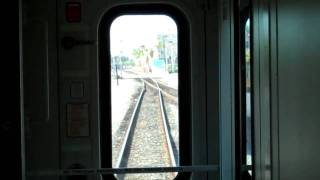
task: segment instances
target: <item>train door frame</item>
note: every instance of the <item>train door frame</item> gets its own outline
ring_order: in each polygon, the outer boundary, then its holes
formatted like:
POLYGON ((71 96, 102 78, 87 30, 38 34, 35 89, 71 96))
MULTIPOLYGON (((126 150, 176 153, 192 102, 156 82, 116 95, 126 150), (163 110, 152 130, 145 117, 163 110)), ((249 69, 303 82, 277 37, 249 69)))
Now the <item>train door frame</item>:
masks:
MULTIPOLYGON (((276 34, 275 30, 277 21, 274 12, 276 9, 276 5, 274 1, 257 0, 252 2, 252 17, 251 21, 252 37, 252 58, 254 62, 252 69, 253 91, 253 129, 252 133, 254 134, 253 147, 254 158, 252 164, 255 179, 269 179, 274 175, 270 172, 277 167, 271 167, 271 161, 278 157, 271 157, 271 149, 276 150, 277 146, 270 147, 273 140, 277 143, 277 123, 271 124, 271 118, 276 118, 276 101, 272 102, 271 93, 276 93, 277 86, 276 81, 269 81, 273 78, 276 79, 276 63, 271 66, 271 62, 270 58, 276 56, 276 47, 275 42, 276 34), (270 43, 275 46, 270 50, 270 43), (271 104, 273 107, 271 110, 271 104)), ((234 40, 238 38, 237 32, 238 28, 235 24, 239 17, 239 0, 220 0, 220 46, 221 50, 220 57, 221 90, 220 97, 226 99, 221 101, 221 134, 222 138, 221 147, 221 162, 226 164, 226 167, 221 165, 222 179, 235 179, 237 173, 236 167, 238 167, 236 159, 236 147, 230 147, 230 144, 234 145, 236 142, 236 132, 235 117, 236 109, 235 87, 237 79, 234 71, 236 67, 235 63, 238 55, 236 49, 238 46, 234 40), (230 101, 229 105, 226 101, 230 101)))
POLYGON ((276 79, 270 79, 276 77, 273 73, 274 69, 272 59, 276 50, 271 48, 273 37, 276 33, 272 32, 271 28, 275 28, 269 23, 274 23, 273 13, 271 13, 274 9, 274 1, 256 0, 258 1, 252 1, 252 31, 253 35, 252 39, 253 57, 254 61, 253 68, 253 89, 254 119, 253 117, 254 125, 254 151, 255 157, 253 163, 255 171, 255 179, 261 179, 268 180, 272 178, 272 155, 273 141, 272 137, 273 129, 270 128, 274 125, 272 121, 274 110, 271 106, 275 107, 276 101, 273 101, 272 96, 274 88, 276 88, 276 79))
MULTIPOLYGON (((235 111, 236 115, 235 120, 235 142, 236 150, 235 148, 236 166, 236 178, 241 180, 249 178, 247 173, 245 177, 244 173, 250 170, 252 171, 251 179, 254 175, 254 166, 246 164, 246 146, 247 132, 246 128, 247 124, 246 115, 247 100, 246 95, 246 74, 247 70, 246 63, 246 44, 245 34, 246 22, 249 21, 250 25, 250 71, 249 71, 251 79, 250 82, 251 95, 250 96, 251 120, 250 128, 251 130, 251 142, 254 143, 254 138, 253 131, 254 123, 252 119, 254 117, 253 94, 253 57, 252 44, 253 40, 252 35, 253 30, 252 25, 252 5, 251 1, 239 1, 237 0, 234 7, 235 15, 235 22, 234 24, 236 32, 235 33, 235 111)), ((252 144, 251 149, 252 157, 252 161, 254 161, 254 148, 252 144)))
MULTIPOLYGON (((111 25, 114 20, 122 15, 148 15, 159 14, 167 15, 173 19, 177 25, 178 37, 178 51, 179 59, 183 59, 185 61, 178 61, 179 65, 179 91, 178 95, 179 97, 179 133, 180 161, 179 165, 191 165, 192 150, 191 133, 191 98, 190 85, 191 81, 190 72, 190 52, 187 50, 190 49, 190 33, 188 21, 183 12, 171 5, 159 4, 138 4, 133 5, 120 5, 112 8, 105 13, 100 21, 98 30, 99 46, 98 45, 99 53, 99 91, 108 93, 100 93, 99 97, 100 119, 100 127, 106 127, 104 128, 100 128, 101 166, 103 168, 112 168, 112 159, 111 120, 111 90, 110 73, 105 73, 110 71, 110 65, 108 65, 111 57, 110 50, 110 36, 109 34, 111 25), (109 123, 108 121, 102 119, 109 119, 109 123), (183 118, 183 123, 180 122, 183 118), (102 111, 101 109, 107 109, 102 111)), ((190 177, 191 173, 178 173, 175 179, 186 179, 190 177)), ((104 175, 103 178, 116 178, 112 175, 104 175)))

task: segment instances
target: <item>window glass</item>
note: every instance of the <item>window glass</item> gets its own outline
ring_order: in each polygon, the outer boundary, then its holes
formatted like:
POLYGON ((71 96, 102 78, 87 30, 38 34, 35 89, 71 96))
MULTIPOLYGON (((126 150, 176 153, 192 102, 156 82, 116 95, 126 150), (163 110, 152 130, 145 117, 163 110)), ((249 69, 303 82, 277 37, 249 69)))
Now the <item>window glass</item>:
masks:
MULTIPOLYGON (((251 59, 250 30, 250 20, 248 17, 248 19, 245 26, 245 57, 246 85, 246 164, 248 165, 252 165, 252 115, 251 108, 252 90, 251 65, 251 59)), ((252 174, 252 171, 249 171, 250 174, 252 174)))
MULTIPOLYGON (((179 116, 178 81, 178 50, 177 27, 173 19, 165 15, 123 15, 115 19, 110 27, 111 73, 112 121, 112 165, 114 168, 123 167, 162 167, 177 166, 179 162, 179 116)), ((118 179, 173 179, 177 173, 156 173, 154 174, 137 174, 117 175, 118 179)))

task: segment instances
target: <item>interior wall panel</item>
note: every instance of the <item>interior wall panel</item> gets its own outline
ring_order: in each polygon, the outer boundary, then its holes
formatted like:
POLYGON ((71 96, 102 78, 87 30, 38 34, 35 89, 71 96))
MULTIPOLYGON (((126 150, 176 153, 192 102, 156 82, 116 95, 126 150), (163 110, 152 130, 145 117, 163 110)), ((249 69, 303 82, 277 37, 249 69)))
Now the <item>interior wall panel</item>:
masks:
POLYGON ((320 165, 320 158, 319 154, 320 150, 319 140, 320 124, 320 98, 319 94, 320 90, 320 55, 319 51, 320 43, 319 35, 320 29, 319 19, 320 15, 320 2, 313 0, 298 1, 278 0, 278 47, 279 97, 279 179, 284 180, 319 179, 320 175, 319 167, 320 165))

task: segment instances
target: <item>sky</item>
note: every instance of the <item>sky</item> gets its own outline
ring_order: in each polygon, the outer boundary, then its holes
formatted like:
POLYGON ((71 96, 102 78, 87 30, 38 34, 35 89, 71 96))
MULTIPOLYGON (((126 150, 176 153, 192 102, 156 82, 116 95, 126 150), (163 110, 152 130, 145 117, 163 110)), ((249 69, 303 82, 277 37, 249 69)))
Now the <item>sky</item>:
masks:
POLYGON ((177 33, 177 28, 175 23, 173 19, 168 16, 164 15, 124 15, 119 17, 114 20, 111 26, 110 32, 111 42, 111 56, 121 55, 121 54, 125 56, 132 57, 132 52, 133 48, 136 48, 144 45, 149 48, 150 47, 155 47, 157 42, 157 34, 170 34, 177 33))

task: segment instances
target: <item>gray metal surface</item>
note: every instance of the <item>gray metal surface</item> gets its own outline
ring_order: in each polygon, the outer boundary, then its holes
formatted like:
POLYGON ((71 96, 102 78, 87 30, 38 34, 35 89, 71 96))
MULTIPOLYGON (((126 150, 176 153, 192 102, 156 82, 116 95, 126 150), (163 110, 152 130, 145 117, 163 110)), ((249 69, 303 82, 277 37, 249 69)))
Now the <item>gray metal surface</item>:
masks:
POLYGON ((313 0, 296 1, 284 0, 278 0, 278 66, 279 80, 278 84, 279 96, 279 152, 279 179, 282 180, 320 179, 320 158, 319 154, 320 150, 319 140, 320 124, 320 53, 319 49, 320 45, 320 40, 319 36, 320 28, 319 20, 320 14, 320 2, 313 0))
MULTIPOLYGON (((23 46, 22 50, 23 54, 23 73, 24 82, 23 86, 24 100, 24 115, 23 113, 25 127, 24 131, 25 135, 24 143, 25 147, 25 168, 27 171, 45 168, 59 168, 59 138, 57 93, 57 65, 56 32, 56 1, 43 1, 39 2, 34 0, 22 1, 22 10, 23 14, 22 23, 23 46)), ((46 179, 57 179, 55 176, 46 179)), ((36 178, 26 177, 27 180, 36 178)))
POLYGON ((232 26, 233 20, 232 5, 233 7, 232 1, 226 0, 221 0, 219 8, 220 8, 219 15, 220 13, 219 26, 220 33, 219 46, 219 68, 220 72, 219 87, 219 121, 220 151, 219 155, 221 168, 220 169, 220 179, 226 180, 230 180, 235 179, 235 171, 234 142, 234 87, 234 62, 233 49, 234 44, 232 40, 234 35, 232 26))

